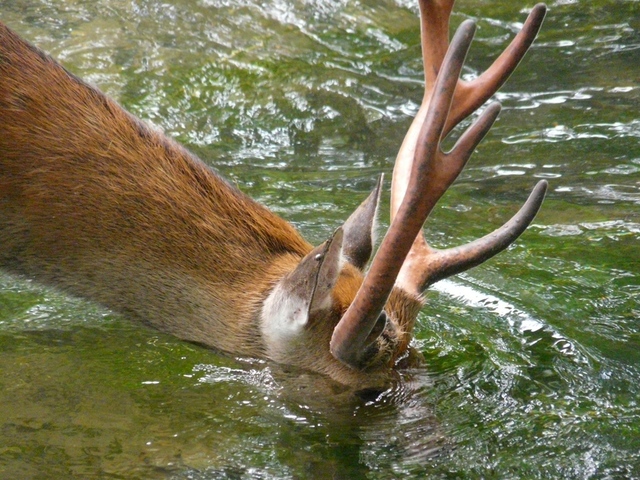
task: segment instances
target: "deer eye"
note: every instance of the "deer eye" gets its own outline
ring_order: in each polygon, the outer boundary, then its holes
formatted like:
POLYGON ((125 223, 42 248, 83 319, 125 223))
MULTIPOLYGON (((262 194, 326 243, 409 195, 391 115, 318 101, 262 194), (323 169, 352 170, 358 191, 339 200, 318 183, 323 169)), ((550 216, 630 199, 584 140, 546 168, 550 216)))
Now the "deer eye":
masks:
POLYGON ((388 322, 388 317, 385 311, 382 311, 377 321, 377 326, 381 324, 381 328, 384 329, 388 322))
POLYGON ((372 343, 377 338, 381 335, 387 325, 388 321, 388 317, 384 309, 379 316, 374 327, 368 337, 367 343, 372 343))

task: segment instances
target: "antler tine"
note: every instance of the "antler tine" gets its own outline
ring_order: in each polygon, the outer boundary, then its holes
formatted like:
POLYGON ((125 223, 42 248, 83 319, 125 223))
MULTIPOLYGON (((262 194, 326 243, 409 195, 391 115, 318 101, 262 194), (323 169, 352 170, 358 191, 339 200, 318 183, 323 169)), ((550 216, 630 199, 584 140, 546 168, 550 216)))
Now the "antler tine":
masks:
POLYGON ((425 88, 422 103, 404 139, 395 162, 392 178, 391 195, 391 219, 392 221, 402 201, 409 180, 418 137, 426 116, 435 83, 449 45, 449 20, 455 0, 419 0, 421 26, 420 24, 422 56, 425 80, 425 88))
POLYGON ((481 238, 464 245, 448 249, 441 250, 430 247, 426 242, 421 232, 417 236, 409 254, 398 275, 396 282, 397 286, 415 295, 419 295, 430 285, 438 281, 469 269, 482 263, 504 250, 516 240, 526 229, 534 219, 544 199, 548 183, 544 180, 537 183, 525 203, 513 217, 501 227, 481 238))
POLYGON ((449 45, 449 21, 455 0, 420 0, 419 4, 421 24, 421 42, 425 80, 425 90, 430 93, 435 85, 436 79, 449 45))
POLYGON ((390 227, 354 300, 335 329, 331 341, 331 351, 335 357, 347 364, 355 367, 359 365, 367 343, 375 339, 369 338, 395 283, 396 278, 411 247, 424 222, 437 201, 458 175, 477 143, 490 126, 497 113, 495 107, 483 115, 464 137, 464 141, 449 154, 445 155, 440 151, 440 144, 461 69, 475 31, 475 23, 466 20, 458 29, 446 54, 434 88, 434 94, 418 137, 418 146, 406 195, 390 227))
POLYGON ((445 135, 449 132, 460 122, 483 104, 503 85, 520 62, 537 36, 546 14, 546 4, 540 3, 532 8, 522 28, 509 45, 487 70, 474 80, 467 82, 460 80, 445 130, 445 135))
POLYGON ((464 271, 480 264, 507 248, 522 234, 534 219, 544 199, 548 184, 545 180, 541 180, 535 186, 527 200, 516 214, 502 226, 486 236, 461 246, 444 250, 431 249, 430 255, 426 256, 421 268, 421 278, 418 282, 419 290, 423 291, 430 285, 440 280, 464 271))

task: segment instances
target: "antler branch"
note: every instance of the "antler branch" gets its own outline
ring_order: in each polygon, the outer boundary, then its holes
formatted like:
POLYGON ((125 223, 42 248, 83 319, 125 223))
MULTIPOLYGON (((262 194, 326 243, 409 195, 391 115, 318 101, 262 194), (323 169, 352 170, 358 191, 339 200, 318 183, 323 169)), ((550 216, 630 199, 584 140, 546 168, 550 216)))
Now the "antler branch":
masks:
MULTIPOLYGON (((392 178, 391 214, 393 218, 404 196, 417 142, 417 136, 424 121, 433 92, 433 87, 448 46, 449 19, 455 0, 420 0, 422 49, 425 75, 425 91, 422 103, 406 135, 397 157, 392 178)), ((532 9, 523 27, 510 44, 486 71, 471 82, 459 80, 444 134, 445 136, 461 121, 487 101, 504 83, 522 59, 538 33, 546 13, 546 5, 537 3, 532 9)))
MULTIPOLYGON (((432 64, 442 58, 441 52, 448 44, 447 32, 453 0, 420 0, 423 58, 425 65, 425 92, 421 106, 404 140, 396 160, 392 181, 391 206, 391 218, 394 218, 406 192, 417 142, 417 133, 426 119, 426 112, 434 96, 433 83, 433 73, 440 71, 440 64, 432 64)), ((500 88, 520 62, 537 35, 546 14, 546 5, 537 3, 532 9, 523 27, 505 50, 484 73, 471 82, 459 80, 448 119, 444 131, 445 136, 463 119, 483 104, 500 88)), ((437 258, 446 258, 440 250, 434 258, 436 251, 428 246, 421 231, 417 235, 413 246, 398 276, 396 285, 412 293, 419 294, 433 282, 472 267, 500 252, 516 239, 533 219, 534 211, 527 223, 517 234, 513 233, 508 243, 502 240, 503 248, 497 249, 484 242, 487 252, 475 250, 484 260, 476 261, 468 257, 470 251, 458 246, 454 251, 461 254, 457 257, 451 252, 446 255, 451 274, 435 275, 437 258), (461 263, 459 267, 453 268, 454 258, 459 258, 461 263), (488 255, 488 250, 494 253, 488 255)), ((546 183, 539 183, 534 191, 538 195, 541 204, 546 188, 546 183)), ((496 233, 486 236, 497 240, 496 233)), ((487 109, 500 107, 491 105, 487 109)), ((458 144, 464 141, 464 137, 459 140, 458 144)), ((506 231, 500 230, 504 236, 506 231)))
POLYGON ((448 26, 453 0, 420 0, 423 56, 425 71, 425 94, 420 108, 406 136, 397 158, 392 181, 391 225, 354 300, 335 329, 331 341, 331 352, 341 361, 355 367, 360 366, 365 348, 377 338, 372 333, 394 285, 418 295, 431 283, 479 264, 506 248, 526 229, 539 209, 547 186, 545 181, 539 182, 523 207, 511 220, 491 234, 461 247, 447 250, 437 250, 428 246, 422 234, 422 226, 437 202, 457 177, 478 144, 493 124, 500 110, 499 103, 490 104, 472 126, 464 133, 450 152, 445 153, 440 149, 441 140, 464 118, 490 98, 504 82, 522 58, 538 32, 547 9, 542 3, 535 6, 521 31, 505 51, 486 72, 472 82, 463 82, 459 76, 475 30, 475 24, 469 20, 461 23, 448 48, 448 26))
POLYGON ((475 30, 474 22, 466 21, 459 28, 444 59, 441 71, 434 87, 434 100, 430 104, 418 138, 418 145, 407 192, 398 212, 386 234, 358 293, 334 331, 331 342, 331 352, 338 358, 349 365, 358 366, 367 341, 371 341, 370 334, 380 315, 413 242, 430 212, 440 197, 461 171, 472 151, 469 147, 480 140, 479 136, 488 130, 485 125, 488 114, 480 118, 485 128, 471 127, 460 150, 455 149, 449 154, 442 154, 439 147, 460 72, 475 30), (431 187, 426 191, 425 186, 431 187))

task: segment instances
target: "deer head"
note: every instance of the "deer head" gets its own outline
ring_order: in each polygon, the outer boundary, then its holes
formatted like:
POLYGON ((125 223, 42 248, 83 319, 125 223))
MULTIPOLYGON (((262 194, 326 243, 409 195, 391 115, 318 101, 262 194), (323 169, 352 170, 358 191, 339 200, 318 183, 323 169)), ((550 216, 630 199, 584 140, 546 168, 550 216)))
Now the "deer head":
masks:
POLYGON ((422 226, 437 202, 457 177, 478 144, 493 124, 500 110, 499 102, 490 103, 449 152, 442 152, 441 142, 455 126, 485 103, 507 79, 524 55, 536 36, 546 13, 546 7, 540 3, 533 8, 523 28, 505 51, 486 72, 471 82, 462 81, 459 76, 475 30, 474 22, 468 20, 461 24, 449 45, 448 39, 449 19, 454 1, 420 0, 422 43, 425 78, 425 92, 421 106, 406 136, 397 158, 393 174, 391 197, 391 224, 368 270, 363 272, 372 251, 372 233, 381 190, 382 178, 368 198, 328 242, 313 250, 270 294, 263 312, 263 332, 275 347, 272 357, 295 358, 294 363, 303 365, 314 342, 327 342, 313 330, 317 324, 330 325, 330 351, 333 357, 327 359, 328 367, 321 369, 335 378, 350 378, 345 369, 335 366, 335 358, 353 372, 365 373, 367 384, 378 377, 384 378, 399 358, 406 354, 417 314, 422 304, 422 293, 431 284, 482 263, 509 246, 531 223, 543 200, 547 186, 545 180, 538 183, 521 209, 499 229, 469 244, 446 250, 431 248, 422 235, 422 226), (290 349, 307 333, 310 339, 295 355, 290 349))

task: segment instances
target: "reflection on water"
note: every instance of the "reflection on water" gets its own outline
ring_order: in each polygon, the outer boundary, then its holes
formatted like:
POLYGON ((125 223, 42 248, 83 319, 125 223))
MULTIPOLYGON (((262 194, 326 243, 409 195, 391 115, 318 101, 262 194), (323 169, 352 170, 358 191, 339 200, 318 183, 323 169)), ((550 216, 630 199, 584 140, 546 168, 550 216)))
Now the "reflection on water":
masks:
MULTIPOLYGON (((552 1, 540 40, 497 98, 505 105, 501 117, 427 226, 427 236, 435 246, 452 246, 487 233, 512 213, 538 177, 550 179, 550 192, 535 225, 508 251, 484 266, 433 287, 419 321, 415 345, 425 358, 423 367, 400 371, 398 381, 388 392, 357 396, 326 379, 254 359, 230 358, 130 324, 100 309, 7 277, 0 279, 0 478, 368 478, 639 478, 640 282, 640 179, 638 62, 640 1, 552 1)), ((182 141, 244 190, 296 224, 311 241, 323 241, 371 190, 380 172, 390 172, 394 156, 420 100, 422 84, 416 6, 413 0, 376 2, 212 0, 153 1, 0 1, 3 21, 63 61, 71 71, 95 83, 135 113, 182 141)), ((480 25, 464 77, 477 77, 519 28, 529 5, 503 0, 458 0, 454 23, 473 17, 480 25)))
MULTIPOLYGON (((593 124, 577 125, 571 128, 561 125, 556 125, 537 132, 529 132, 518 135, 511 136, 503 140, 506 144, 545 142, 553 142, 551 143, 581 139, 614 139, 618 137, 640 137, 640 120, 634 120, 627 124, 623 124, 618 122, 611 124, 593 124)), ((564 99, 556 97, 554 103, 564 103, 564 99)))

